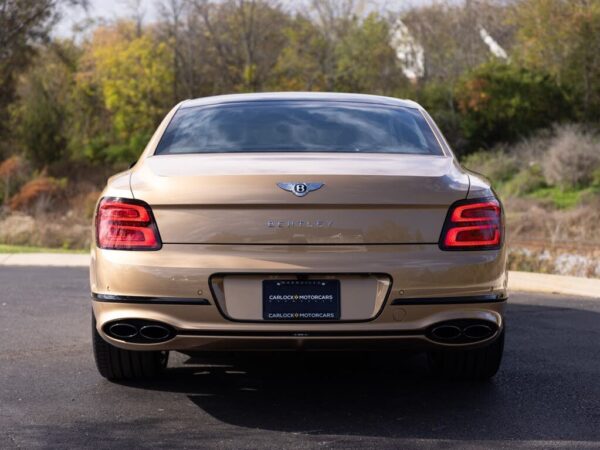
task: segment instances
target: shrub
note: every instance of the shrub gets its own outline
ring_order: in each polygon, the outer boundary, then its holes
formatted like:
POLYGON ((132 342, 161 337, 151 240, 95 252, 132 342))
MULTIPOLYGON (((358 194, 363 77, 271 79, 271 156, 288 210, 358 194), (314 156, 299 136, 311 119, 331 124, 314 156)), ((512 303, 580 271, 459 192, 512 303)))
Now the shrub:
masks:
POLYGON ((18 156, 13 156, 3 161, 0 165, 0 178, 3 179, 14 177, 21 171, 23 164, 22 159, 18 156))
POLYGON ((548 185, 543 175, 541 167, 537 164, 531 164, 530 166, 522 170, 505 184, 503 189, 504 193, 513 196, 522 196, 533 192, 548 185))
POLYGON ((67 179, 57 179, 43 175, 39 175, 23 185, 19 192, 12 197, 10 203, 10 208, 14 210, 42 212, 49 209, 53 201, 57 199, 66 187, 67 179))
POLYGON ((582 202, 582 199, 586 197, 587 191, 564 189, 557 187, 548 187, 546 188, 539 189, 532 193, 531 197, 537 199, 549 201, 555 207, 559 209, 571 208, 582 202))
POLYGON ((555 128, 547 128, 538 131, 533 135, 525 139, 519 141, 509 147, 510 149, 508 152, 516 157, 520 163, 520 165, 527 164, 541 164, 545 157, 549 147, 550 147, 555 137, 555 128))
POLYGON ((128 142, 123 142, 107 146, 103 151, 105 160, 114 166, 124 170, 130 163, 137 161, 137 160, 147 144, 151 137, 151 134, 137 133, 131 136, 128 142))
POLYGON ((513 177, 518 170, 518 162, 515 155, 508 153, 502 149, 492 151, 480 151, 466 156, 461 162, 464 167, 475 172, 482 174, 491 180, 493 184, 503 183, 513 177))
POLYGON ((499 142, 513 142, 539 129, 549 126, 570 116, 570 109, 565 95, 554 79, 545 74, 517 67, 511 64, 491 62, 478 67, 459 83, 456 93, 457 101, 462 120, 461 125, 464 133, 469 142, 470 150, 491 146, 499 142))
POLYGON ((455 93, 452 85, 448 83, 437 83, 430 81, 423 86, 419 86, 415 91, 409 92, 403 92, 398 96, 409 98, 415 98, 432 116, 443 133, 447 141, 457 154, 464 154, 464 150, 467 146, 467 142, 464 136, 460 122, 460 116, 456 108, 455 93))
POLYGON ((600 141, 597 137, 577 126, 571 125, 557 128, 556 136, 548 150, 543 166, 546 178, 552 183, 564 188, 579 188, 589 186, 594 180, 596 171, 600 169, 600 141))
POLYGON ((10 215, 0 221, 0 244, 34 246, 77 249, 89 247, 91 241, 90 220, 82 219, 80 215, 73 213, 62 215, 42 215, 35 217, 19 212, 10 215))
POLYGON ((36 224, 34 219, 30 216, 20 213, 16 213, 9 216, 5 219, 0 219, 0 243, 4 244, 23 245, 32 245, 32 239, 36 232, 36 224))
POLYGON ((0 179, 3 185, 2 189, 0 192, 0 201, 7 202, 10 197, 13 185, 22 177, 25 170, 25 164, 22 158, 18 156, 13 156, 0 163, 0 179))
POLYGON ((82 205, 77 209, 84 212, 84 217, 91 220, 95 212, 97 202, 100 196, 101 192, 97 191, 94 191, 87 194, 83 200, 82 205))
POLYGON ((554 273, 554 266, 552 260, 547 257, 546 258, 547 252, 542 252, 525 248, 515 248, 509 248, 507 255, 507 268, 511 270, 542 273, 554 273))
POLYGON ((591 186, 596 189, 600 189, 600 168, 596 168, 598 169, 594 170, 593 175, 591 186))

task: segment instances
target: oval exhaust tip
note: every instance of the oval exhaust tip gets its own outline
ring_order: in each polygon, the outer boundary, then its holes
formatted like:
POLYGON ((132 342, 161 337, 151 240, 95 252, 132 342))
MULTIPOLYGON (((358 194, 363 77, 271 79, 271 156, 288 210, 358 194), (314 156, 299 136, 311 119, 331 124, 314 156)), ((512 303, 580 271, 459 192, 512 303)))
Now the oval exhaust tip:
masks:
POLYGON ((126 323, 117 323, 110 326, 108 330, 108 334, 119 339, 130 339, 138 335, 138 329, 134 325, 126 323))
POLYGON ((465 327, 463 331, 464 336, 470 339, 478 340, 485 339, 493 335, 494 332, 490 326, 482 324, 476 324, 465 327))
POLYGON ((140 332, 139 330, 140 335, 146 339, 155 341, 164 340, 169 338, 171 334, 170 330, 160 325, 148 325, 141 327, 140 332))
POLYGON ((457 326, 453 325, 441 325, 434 328, 431 332, 433 337, 439 340, 452 340, 456 339, 460 337, 462 333, 461 329, 457 326))

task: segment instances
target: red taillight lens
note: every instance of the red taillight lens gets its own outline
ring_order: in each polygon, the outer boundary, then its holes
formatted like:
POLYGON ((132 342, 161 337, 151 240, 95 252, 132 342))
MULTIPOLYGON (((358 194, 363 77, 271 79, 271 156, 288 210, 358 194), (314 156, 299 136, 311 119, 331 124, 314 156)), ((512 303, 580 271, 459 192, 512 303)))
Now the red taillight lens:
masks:
POLYGON ((500 203, 495 199, 483 199, 468 201, 460 201, 452 205, 448 213, 439 244, 442 250, 488 250, 500 248, 503 234, 502 211, 500 203))
POLYGON ((104 198, 99 202, 96 218, 96 236, 97 246, 104 249, 137 250, 159 250, 162 245, 156 224, 150 208, 146 203, 138 200, 104 198))

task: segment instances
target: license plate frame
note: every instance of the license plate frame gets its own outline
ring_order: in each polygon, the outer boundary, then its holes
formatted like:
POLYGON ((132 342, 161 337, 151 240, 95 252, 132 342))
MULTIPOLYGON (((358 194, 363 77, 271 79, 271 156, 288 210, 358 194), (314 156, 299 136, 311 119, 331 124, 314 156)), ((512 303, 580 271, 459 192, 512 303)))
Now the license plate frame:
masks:
POLYGON ((340 280, 331 279, 288 280, 272 279, 262 281, 263 311, 263 320, 268 321, 339 321, 341 316, 340 280))

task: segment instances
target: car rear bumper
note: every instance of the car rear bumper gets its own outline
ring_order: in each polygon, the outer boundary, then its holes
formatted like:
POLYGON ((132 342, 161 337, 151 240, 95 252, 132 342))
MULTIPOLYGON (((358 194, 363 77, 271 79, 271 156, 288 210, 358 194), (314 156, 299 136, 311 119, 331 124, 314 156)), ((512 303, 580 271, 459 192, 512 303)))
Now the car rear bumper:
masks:
MULTIPOLYGON (((505 251, 442 252, 435 244, 419 245, 195 245, 165 244, 159 252, 133 252, 92 249, 91 284, 94 295, 93 307, 98 329, 103 338, 116 346, 129 349, 196 350, 311 349, 429 347, 444 345, 478 345, 494 339, 503 327, 503 314, 506 296, 506 275, 504 267, 505 251), (245 310, 232 308, 231 296, 240 291, 230 290, 229 300, 221 288, 223 279, 258 281, 265 277, 319 276, 340 277, 343 283, 361 277, 373 283, 373 296, 361 294, 367 307, 336 322, 266 322, 258 318, 256 294, 250 283, 247 298, 254 298, 255 307, 245 310), (110 337, 104 332, 107 324, 126 319, 140 319, 164 323, 175 331, 167 341, 156 343, 132 343, 110 337), (457 320, 475 320, 493 324, 495 331, 489 338, 472 343, 443 343, 432 340, 429 333, 435 324, 457 320)), ((342 311, 353 311, 349 300, 360 303, 361 298, 354 287, 342 295, 342 311)))
POLYGON ((468 343, 439 342, 431 338, 429 332, 436 324, 467 319, 481 321, 492 324, 500 331, 503 327, 503 315, 505 300, 486 303, 449 303, 402 306, 390 306, 375 320, 357 323, 257 323, 223 322, 219 312, 210 305, 144 304, 93 300, 93 308, 99 332, 108 342, 125 349, 170 350, 199 350, 322 349, 398 348, 403 347, 426 348, 451 345, 455 346, 473 345, 493 340, 497 333, 484 340, 468 343), (132 343, 110 337, 106 332, 106 326, 132 318, 170 325, 175 331, 174 336, 164 342, 132 343))

